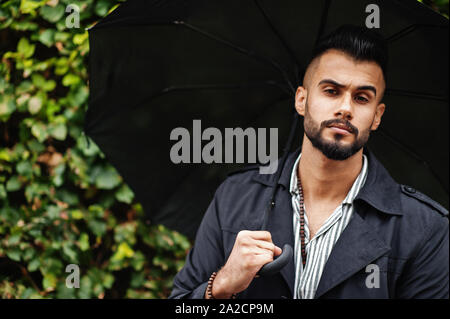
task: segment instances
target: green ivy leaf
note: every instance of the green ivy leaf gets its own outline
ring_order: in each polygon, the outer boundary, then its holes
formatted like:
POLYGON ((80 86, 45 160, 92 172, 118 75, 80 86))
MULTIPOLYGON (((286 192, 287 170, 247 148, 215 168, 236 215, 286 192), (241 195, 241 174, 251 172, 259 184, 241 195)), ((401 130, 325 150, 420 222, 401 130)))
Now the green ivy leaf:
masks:
POLYGON ((94 9, 96 14, 101 17, 105 16, 107 14, 110 7, 110 5, 109 1, 105 0, 99 0, 96 4, 94 9))
POLYGON ((85 85, 81 85, 74 91, 76 92, 71 92, 68 96, 69 99, 71 104, 73 104, 75 106, 80 106, 87 101, 87 99, 89 95, 89 90, 87 86, 85 85))
POLYGON ((138 288, 142 286, 145 282, 146 281, 145 274, 142 272, 133 272, 131 276, 130 286, 133 288, 138 288))
POLYGON ((63 77, 62 84, 65 86, 72 86, 77 84, 81 81, 80 77, 74 74, 70 73, 63 77))
POLYGON ((75 210, 71 210, 71 217, 76 220, 79 220, 84 218, 84 215, 82 211, 78 209, 73 209, 75 210))
POLYGON ((121 177, 117 174, 116 170, 111 166, 107 166, 107 167, 100 170, 95 179, 95 183, 98 188, 103 189, 112 189, 119 185, 121 181, 121 177))
POLYGON ((86 233, 82 233, 79 239, 78 243, 81 251, 85 251, 89 250, 90 246, 89 241, 89 235, 86 233))
POLYGON ((122 242, 118 247, 117 251, 116 252, 112 257, 111 260, 114 261, 120 261, 124 259, 125 258, 129 258, 133 257, 134 253, 135 253, 133 249, 125 242, 122 242))
POLYGON ((100 237, 104 235, 106 232, 106 225, 104 222, 96 220, 90 220, 88 223, 88 225, 91 230, 95 235, 100 237))
POLYGON ((45 30, 39 34, 39 41, 48 47, 50 47, 55 43, 54 34, 55 36, 55 31, 52 29, 47 29, 45 30))
POLYGON ((11 234, 13 235, 9 236, 8 241, 8 245, 13 246, 18 244, 21 238, 21 234, 19 233, 17 234, 11 234))
MULTIPOLYGON (((67 32, 57 31, 56 30, 54 37, 55 41, 66 43, 70 38, 71 36, 71 34, 67 32)), ((64 60, 67 61, 67 58, 63 57, 64 58, 60 58, 60 60, 64 60)))
POLYGON ((57 278, 56 277, 53 273, 49 272, 45 274, 43 279, 42 284, 45 290, 53 290, 56 286, 57 282, 57 278))
POLYGON ((57 199, 58 197, 61 201, 73 206, 78 204, 79 202, 78 194, 74 192, 72 192, 67 189, 58 189, 56 193, 57 199))
POLYGON ((7 121, 8 120, 10 115, 16 110, 16 105, 12 99, 8 99, 7 97, 3 97, 3 99, 0 95, 0 120, 5 121, 7 121))
POLYGON ((19 176, 12 176, 8 181, 6 185, 6 190, 9 192, 11 192, 19 190, 21 187, 22 186, 20 181, 18 177, 19 176))
POLYGON ((35 97, 30 98, 28 102, 28 111, 32 114, 34 114, 38 113, 41 109, 43 103, 42 98, 38 96, 33 96, 35 97))
POLYGON ((17 47, 17 51, 22 54, 23 54, 24 57, 27 58, 31 57, 33 54, 35 49, 35 45, 34 44, 30 44, 27 38, 21 38, 18 43, 17 47))
POLYGON ((13 248, 15 249, 8 250, 6 253, 7 256, 11 259, 19 262, 21 259, 21 250, 17 248, 13 248))
POLYGON ((4 185, 2 184, 0 184, 0 199, 6 199, 7 195, 7 193, 4 185))
POLYGON ((31 163, 27 161, 22 161, 17 164, 16 169, 19 174, 23 176, 30 177, 31 177, 33 172, 31 163))
POLYGON ((44 141, 48 138, 48 134, 46 126, 42 123, 41 122, 37 122, 33 124, 31 130, 32 134, 38 139, 38 141, 42 143, 44 141))
POLYGON ((56 82, 53 80, 49 80, 48 82, 47 80, 42 88, 43 90, 48 92, 49 91, 53 91, 56 86, 56 82))
POLYGON ((67 128, 65 124, 63 123, 51 123, 53 124, 49 125, 49 131, 50 135, 57 139, 62 141, 66 139, 67 133, 67 128))
POLYGON ((35 11, 35 9, 40 8, 38 7, 42 6, 42 2, 40 1, 26 0, 22 0, 20 6, 20 12, 24 14, 28 14, 36 12, 35 11))
POLYGON ((40 8, 40 15, 46 20, 52 23, 56 23, 58 21, 63 17, 65 10, 64 6, 61 4, 59 4, 55 6, 54 7, 46 5, 40 8))
POLYGON ((40 261, 38 257, 37 257, 30 261, 30 262, 27 267, 28 271, 33 272, 37 270, 40 266, 41 265, 40 261))
POLYGON ((33 84, 32 82, 28 80, 23 80, 16 88, 16 94, 29 93, 34 89, 33 84))
POLYGON ((140 252, 139 251, 135 253, 133 259, 131 260, 131 264, 136 271, 138 271, 142 270, 146 260, 145 256, 140 252))
POLYGON ((80 286, 79 292, 78 294, 79 298, 86 299, 91 298, 92 296, 92 280, 87 276, 82 276, 80 286))
POLYGON ((40 153, 45 150, 45 146, 41 143, 34 139, 32 139, 27 142, 28 149, 29 148, 32 152, 39 153, 40 153))
POLYGON ((33 22, 27 21, 13 21, 11 24, 10 28, 16 30, 20 31, 35 30, 39 29, 38 28, 38 24, 33 22))
POLYGON ((93 156, 99 153, 99 149, 95 142, 93 140, 83 133, 83 134, 78 136, 77 139, 77 146, 81 151, 82 149, 83 154, 88 157, 93 156), (89 146, 88 148, 88 143, 86 139, 90 140, 89 141, 89 146))
POLYGON ((81 34, 78 34, 74 35, 73 39, 73 43, 76 45, 80 45, 87 41, 88 37, 88 33, 87 31, 81 34))
POLYGON ((42 88, 45 84, 46 80, 45 79, 41 74, 37 73, 33 73, 31 77, 32 81, 33 84, 39 88, 42 88))
POLYGON ((116 190, 115 196, 117 200, 125 203, 129 204, 133 201, 134 195, 133 191, 125 184, 117 191, 116 190))
POLYGON ((64 242, 62 246, 63 246, 63 251, 66 256, 68 256, 70 261, 75 262, 77 261, 77 255, 76 251, 72 248, 72 244, 68 242, 64 242))
POLYGON ((63 162, 55 167, 53 171, 53 175, 54 175, 52 179, 53 184, 58 187, 62 185, 64 181, 64 174, 66 166, 67 165, 63 162))

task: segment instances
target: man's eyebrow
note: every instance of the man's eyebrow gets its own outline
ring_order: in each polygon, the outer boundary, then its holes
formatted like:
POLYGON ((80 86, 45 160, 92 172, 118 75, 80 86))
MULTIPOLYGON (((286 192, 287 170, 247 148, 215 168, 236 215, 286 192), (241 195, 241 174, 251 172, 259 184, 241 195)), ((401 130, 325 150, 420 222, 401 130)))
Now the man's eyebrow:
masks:
POLYGON ((357 90, 369 90, 373 92, 376 97, 376 88, 370 85, 364 85, 366 86, 361 86, 357 87, 357 90))
POLYGON ((344 85, 337 82, 333 80, 329 79, 325 79, 321 80, 318 84, 319 87, 322 84, 331 84, 338 87, 342 88, 345 87, 344 85))
MULTIPOLYGON (((331 84, 335 86, 340 88, 344 88, 346 86, 331 79, 324 79, 320 81, 318 85, 319 86, 322 84, 331 84)), ((369 90, 373 92, 376 97, 376 89, 374 86, 368 85, 364 85, 362 86, 357 87, 357 90, 369 90)))

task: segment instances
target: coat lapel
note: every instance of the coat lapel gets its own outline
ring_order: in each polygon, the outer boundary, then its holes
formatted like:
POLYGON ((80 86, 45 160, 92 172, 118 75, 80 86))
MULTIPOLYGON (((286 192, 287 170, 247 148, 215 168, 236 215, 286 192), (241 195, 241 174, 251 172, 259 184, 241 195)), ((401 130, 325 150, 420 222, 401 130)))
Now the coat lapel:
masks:
POLYGON ((390 251, 390 249, 379 236, 362 217, 357 211, 355 207, 352 218, 336 243, 330 255, 324 268, 320 282, 316 292, 315 298, 319 298, 327 292, 365 267, 373 261, 390 251))

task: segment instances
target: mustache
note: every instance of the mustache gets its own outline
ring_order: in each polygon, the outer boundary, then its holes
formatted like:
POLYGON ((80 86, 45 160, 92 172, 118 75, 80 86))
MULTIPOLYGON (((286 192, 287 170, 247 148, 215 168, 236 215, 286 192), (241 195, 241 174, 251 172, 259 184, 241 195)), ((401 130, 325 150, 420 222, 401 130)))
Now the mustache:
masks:
POLYGON ((332 126, 337 124, 345 126, 349 131, 357 136, 359 132, 358 129, 347 120, 341 119, 331 119, 329 120, 323 121, 321 124, 321 129, 332 126))

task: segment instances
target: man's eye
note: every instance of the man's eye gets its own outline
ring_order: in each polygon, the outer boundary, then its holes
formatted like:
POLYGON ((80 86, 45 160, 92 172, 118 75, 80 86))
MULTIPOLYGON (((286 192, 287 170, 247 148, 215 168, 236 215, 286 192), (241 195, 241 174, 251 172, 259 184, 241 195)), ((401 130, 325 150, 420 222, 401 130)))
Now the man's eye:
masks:
POLYGON ((359 102, 367 103, 368 101, 369 100, 362 96, 356 96, 356 100, 359 102))
POLYGON ((330 95, 335 95, 337 94, 337 90, 333 89, 326 89, 325 92, 330 95))

